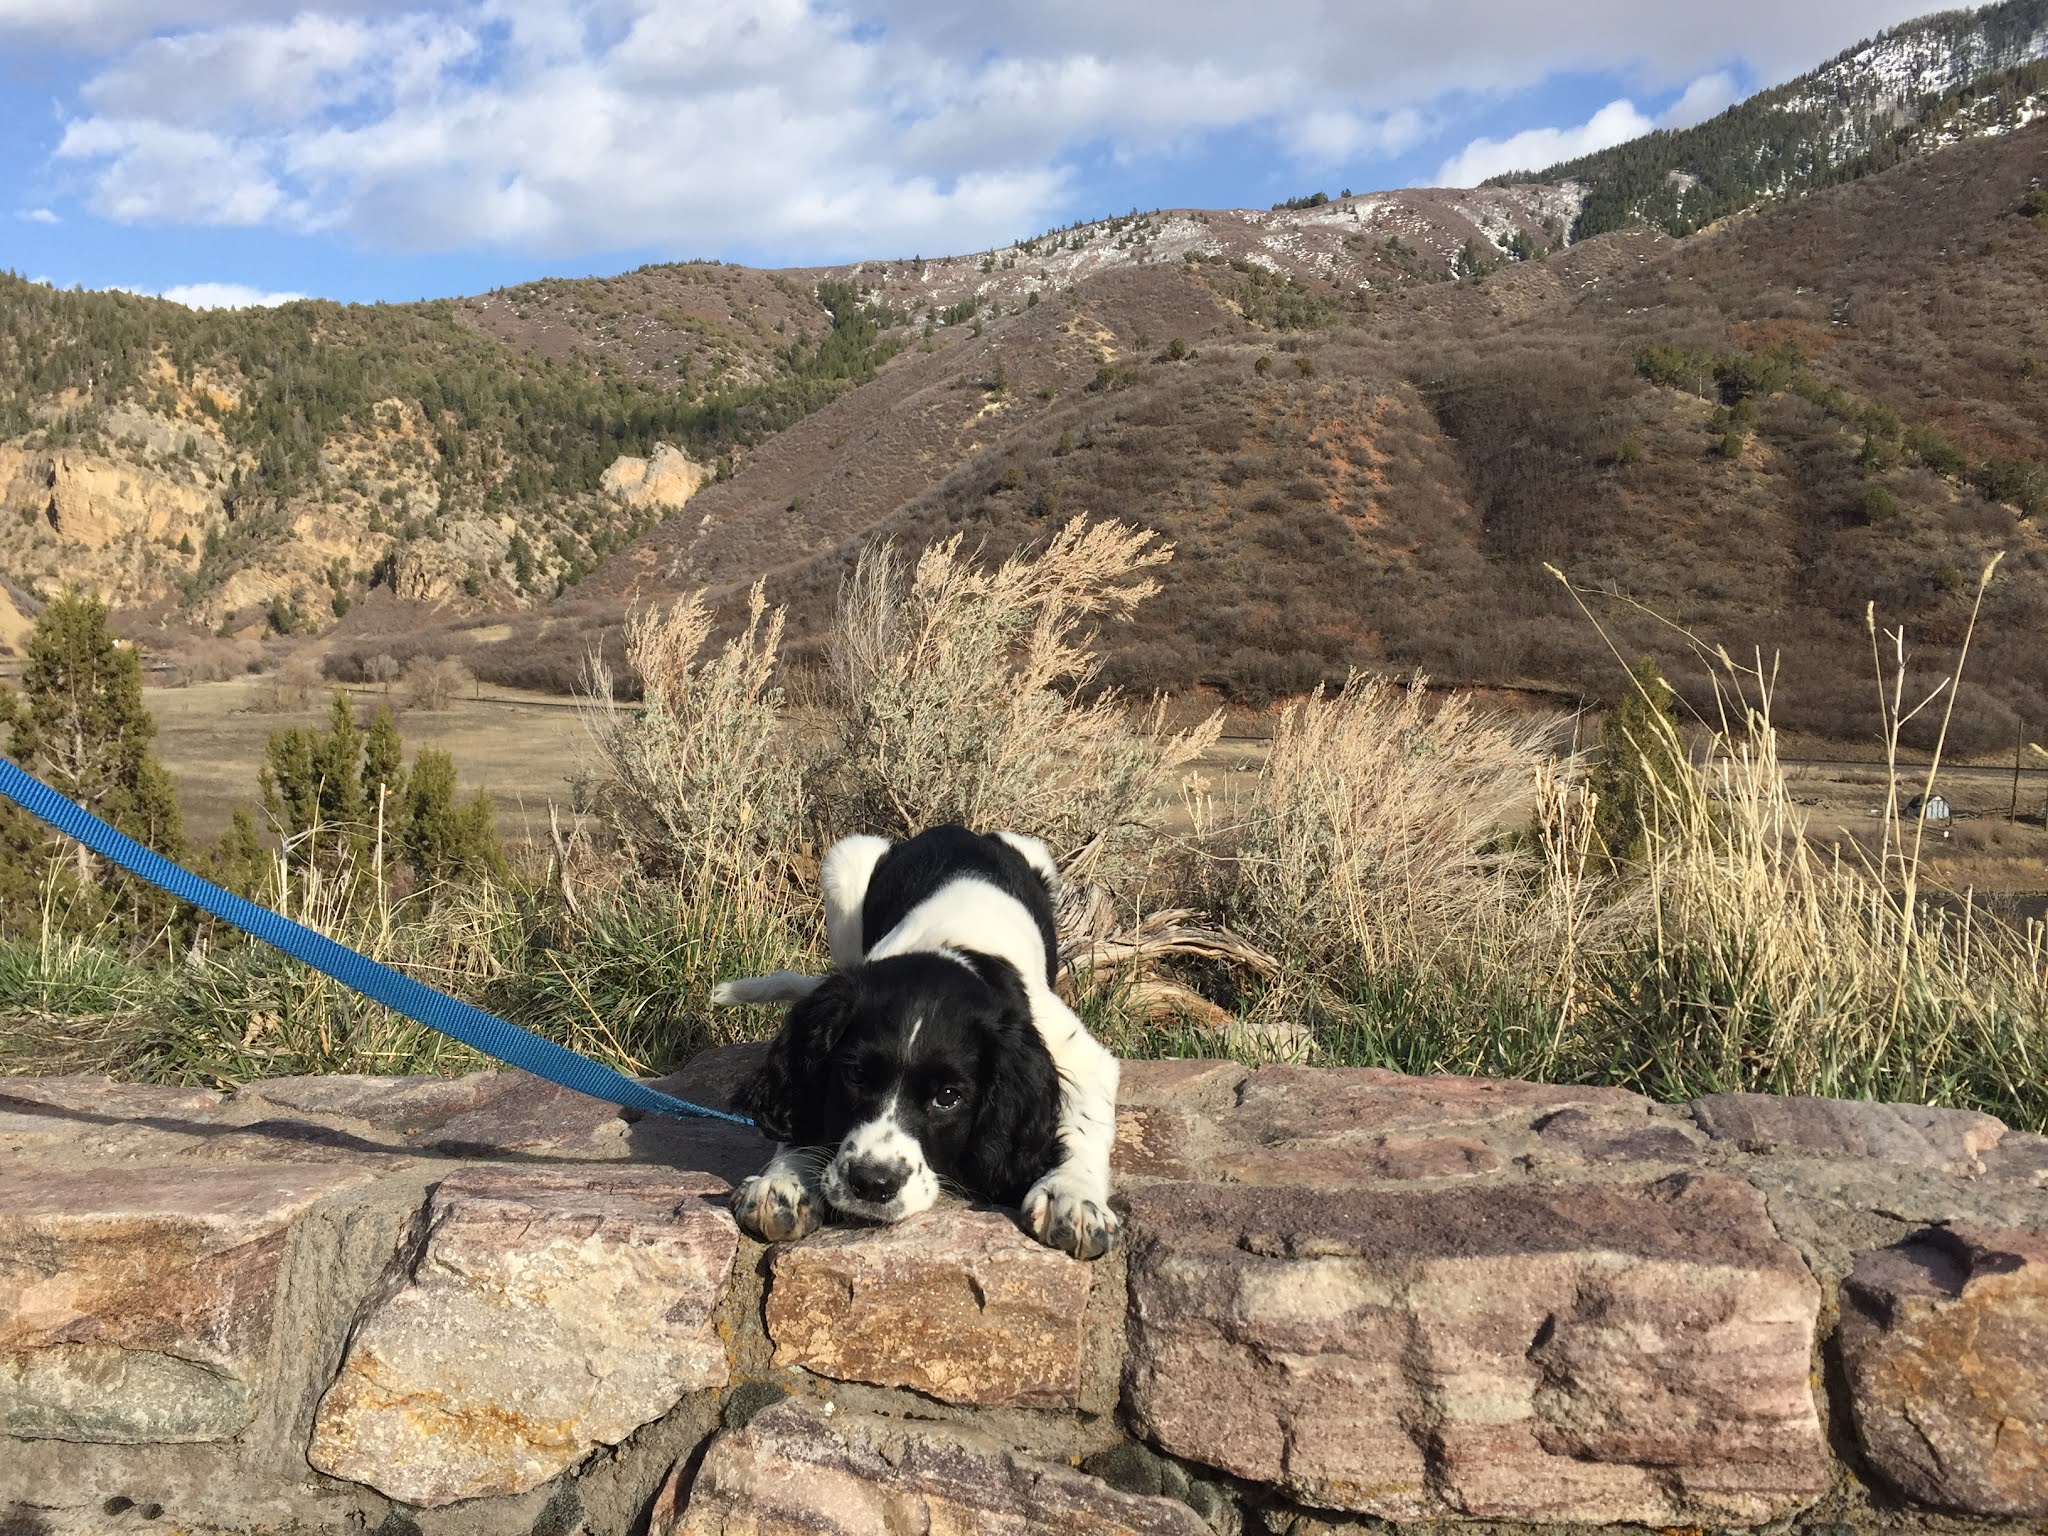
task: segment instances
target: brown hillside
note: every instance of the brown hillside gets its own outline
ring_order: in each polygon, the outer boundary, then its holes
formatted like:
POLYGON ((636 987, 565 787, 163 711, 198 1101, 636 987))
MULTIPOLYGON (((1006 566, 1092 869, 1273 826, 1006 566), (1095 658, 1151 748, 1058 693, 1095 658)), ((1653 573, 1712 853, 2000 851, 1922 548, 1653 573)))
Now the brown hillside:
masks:
MULTIPOLYGON (((2047 229, 2019 209, 2043 172, 2048 128, 2035 126, 1743 218, 1684 242, 1625 232, 1459 284, 1416 282, 1342 302, 1321 282, 1290 288, 1252 261, 1132 260, 984 312, 982 334, 945 326, 859 389, 756 449, 739 473, 609 562, 548 618, 479 651, 474 664, 512 680, 564 682, 594 633, 628 606, 700 585, 733 589, 764 570, 795 609, 796 644, 818 630, 851 549, 878 533, 916 539, 958 527, 1000 552, 1078 510, 1134 518, 1181 545, 1162 598, 1114 642, 1113 676, 1144 688, 1208 683, 1246 698, 1292 690, 1360 664, 1414 666, 1459 683, 1538 683, 1604 696, 1618 669, 1542 564, 1639 599, 1709 640, 1784 653, 1786 720, 1841 736, 1868 733, 1872 712, 1864 602, 1935 650, 1958 639, 1972 580, 1989 552, 2008 549, 1960 719, 1969 744, 2009 743, 2018 722, 2048 720, 2042 661, 2048 549, 2021 512, 2047 454, 2047 229)), ((1607 617, 1621 646, 1681 659, 1667 632, 1617 603, 1607 617)))

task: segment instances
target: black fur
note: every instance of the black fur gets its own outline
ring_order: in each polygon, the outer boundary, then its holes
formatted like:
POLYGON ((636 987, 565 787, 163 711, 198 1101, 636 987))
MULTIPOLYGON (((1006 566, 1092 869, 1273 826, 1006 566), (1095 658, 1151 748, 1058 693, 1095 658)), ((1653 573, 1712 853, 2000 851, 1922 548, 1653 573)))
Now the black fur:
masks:
POLYGON ((811 996, 793 1005, 763 1065, 735 1099, 776 1140, 795 1146, 834 1147, 854 1127, 875 1118, 894 1097, 899 1121, 918 1141, 933 1172, 957 1190, 1012 1205, 1060 1159, 1057 1125, 1058 1082, 1051 1058, 1033 1023, 1021 977, 1007 961, 984 955, 965 955, 966 964, 944 956, 913 954, 867 963, 825 979, 811 996), (959 1101, 947 1108, 936 1102, 949 1090, 959 1101))
POLYGON ((875 865, 863 903, 863 952, 870 950, 917 906, 957 879, 977 879, 1017 899, 1033 917, 1044 947, 1047 986, 1057 983, 1058 955, 1052 895, 1038 871, 1008 842, 955 825, 935 827, 891 847, 875 865))
MULTIPOLYGON (((794 1147, 836 1148, 852 1129, 873 1120, 894 1100, 899 1124, 917 1139, 933 1172, 956 1189, 1012 1205, 1061 1159, 1057 1124, 1060 1084, 1049 1052, 1034 1023, 1022 975, 1007 959, 962 949, 939 954, 909 954, 868 962, 826 977, 810 996, 792 1005, 762 1067, 735 1098, 771 1138, 794 1147)), ((1041 875, 1008 842, 947 825, 895 845, 876 862, 862 902, 863 951, 870 950, 914 909, 962 879, 988 883, 1016 899, 1028 911, 1044 945, 1047 985, 1055 980, 1057 961, 1052 895, 1041 875)))

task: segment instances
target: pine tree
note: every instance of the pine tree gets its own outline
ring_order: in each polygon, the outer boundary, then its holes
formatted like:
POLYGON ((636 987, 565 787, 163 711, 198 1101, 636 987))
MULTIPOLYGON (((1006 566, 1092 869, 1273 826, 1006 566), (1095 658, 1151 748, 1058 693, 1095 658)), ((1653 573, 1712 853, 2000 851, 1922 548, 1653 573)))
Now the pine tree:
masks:
POLYGON ((1612 866, 1641 861, 1647 851, 1649 830, 1660 794, 1668 796, 1678 788, 1685 766, 1674 693, 1652 657, 1642 656, 1631 671, 1632 684, 1603 722, 1588 783, 1596 796, 1594 833, 1612 866))
MULTIPOLYGON (((123 832, 172 859, 184 859, 186 844, 174 780, 149 748, 157 730, 142 701, 140 659, 133 648, 119 645, 110 626, 107 605, 95 596, 69 591, 45 608, 27 641, 19 697, 9 694, 0 709, 0 722, 9 726, 9 755, 21 766, 123 832)), ((102 891, 101 912, 152 926, 168 916, 176 904, 125 877, 106 885, 89 857, 9 804, 0 819, 0 902, 12 912, 23 902, 33 903, 56 858, 66 860, 79 891, 102 891)))
POLYGON ((490 801, 481 791, 465 806, 458 808, 454 800, 456 781, 454 762, 446 751, 423 747, 416 755, 406 788, 406 813, 400 834, 400 848, 421 888, 456 880, 474 879, 487 874, 501 877, 507 872, 503 852, 496 835, 490 801))
POLYGON ((387 823, 397 815, 404 795, 406 776, 403 764, 403 742, 389 706, 380 702, 374 713, 364 739, 361 779, 362 800, 366 816, 374 822, 381 808, 387 823))

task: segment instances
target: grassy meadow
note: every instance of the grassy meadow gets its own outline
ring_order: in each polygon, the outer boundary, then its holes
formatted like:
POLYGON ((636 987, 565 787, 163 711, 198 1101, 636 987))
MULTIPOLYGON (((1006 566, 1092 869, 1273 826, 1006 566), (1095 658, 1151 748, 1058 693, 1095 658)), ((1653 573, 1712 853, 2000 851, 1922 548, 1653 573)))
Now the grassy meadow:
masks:
MULTIPOLYGON (((1633 731, 1573 742, 1572 723, 1370 676, 1284 706, 1265 745, 1219 740, 1223 723, 1097 690, 1097 634, 1143 605, 1170 550, 1131 528, 1074 521, 1032 555, 981 566, 951 543, 868 551, 846 584, 824 681, 809 681, 799 729, 780 685, 781 614, 760 600, 735 630, 695 600, 638 616, 626 640, 638 703, 595 674, 583 713, 513 700, 402 714, 407 737, 446 745, 514 834, 511 873, 414 889, 390 876, 382 828, 369 827, 330 860, 276 856, 263 897, 344 941, 629 1071, 658 1072, 705 1045, 765 1032, 767 1010, 710 1011, 709 987, 726 976, 823 963, 815 860, 832 838, 857 829, 899 836, 946 819, 1028 830, 1049 840, 1071 876, 1060 918, 1070 987, 1092 1026, 1124 1054, 1207 1054, 1621 1084, 1667 1099, 1736 1088, 1982 1107, 2025 1129, 2048 1129, 2048 960, 2039 923, 1993 918, 1969 887, 2021 888, 2041 868, 2041 830, 1994 818, 2010 783, 1981 764, 1951 780, 1941 760, 1907 763, 1896 744, 1913 712, 1942 716, 1955 680, 1906 691, 1904 643, 1872 623, 1872 732, 1889 761, 1823 771, 1787 766, 1771 721, 1772 672, 1701 646, 1721 703, 1714 719, 1679 721, 1647 690, 1633 731), (1940 840, 1902 810, 1931 774, 1973 819, 1940 840)), ((88 1070, 199 1084, 317 1071, 448 1071, 476 1064, 462 1051, 227 933, 185 922, 151 935, 80 924, 55 900, 15 917, 0 950, 0 1070, 88 1070)), ((263 735, 284 716, 186 690, 150 694, 165 757, 195 797, 247 794, 263 735)), ((1617 688, 1645 687, 1616 654, 1617 688)))

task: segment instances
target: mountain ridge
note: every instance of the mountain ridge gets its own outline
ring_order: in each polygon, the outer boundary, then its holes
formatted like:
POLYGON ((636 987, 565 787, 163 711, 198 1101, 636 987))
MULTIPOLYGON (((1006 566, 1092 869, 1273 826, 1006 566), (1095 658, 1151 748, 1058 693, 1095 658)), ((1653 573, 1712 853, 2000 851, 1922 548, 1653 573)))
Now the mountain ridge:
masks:
POLYGON ((1572 237, 1587 238, 1640 220, 1680 235, 1764 201, 1876 172, 1943 144, 2012 131, 2048 114, 2048 0, 2006 0, 1977 10, 1951 10, 1920 17, 1853 45, 1811 71, 1752 95, 1701 125, 1666 130, 1532 172, 1512 172, 1490 179, 1487 186, 1572 182, 1587 189, 1572 237))
MULTIPOLYGON (((198 316, 156 301, 0 283, 0 639, 15 644, 41 593, 83 579, 115 594, 125 627, 162 654, 196 649, 207 631, 316 650, 336 676, 375 677, 413 654, 459 654, 493 680, 570 689, 628 609, 703 585, 727 601, 762 574, 791 609, 791 660, 814 661, 840 573, 862 541, 966 533, 995 555, 1082 511, 1137 520, 1180 546, 1165 593, 1111 645, 1110 678, 1135 690, 1205 688, 1254 702, 1341 680, 1354 668, 1421 669, 1449 682, 1599 692, 1610 663, 1540 569, 1547 562, 1658 605, 1675 620, 1828 658, 1854 650, 1863 592, 1939 638, 1953 633, 1957 575, 2003 538, 2016 550, 1993 620, 2048 613, 2048 571, 2033 517, 2048 494, 2048 337, 2023 295, 2047 290, 2041 122, 1754 209, 1680 241, 1641 223, 1576 240, 1601 189, 1583 181, 1350 195, 1269 209, 1132 211, 974 253, 771 272, 694 261, 414 306, 292 305, 255 314, 198 316)), ((2032 643, 1998 632, 2008 676, 1976 700, 1988 731, 2048 712, 2032 643)), ((1851 728, 1833 660, 1821 687, 1787 696, 1793 717, 1824 730, 1851 728)))

